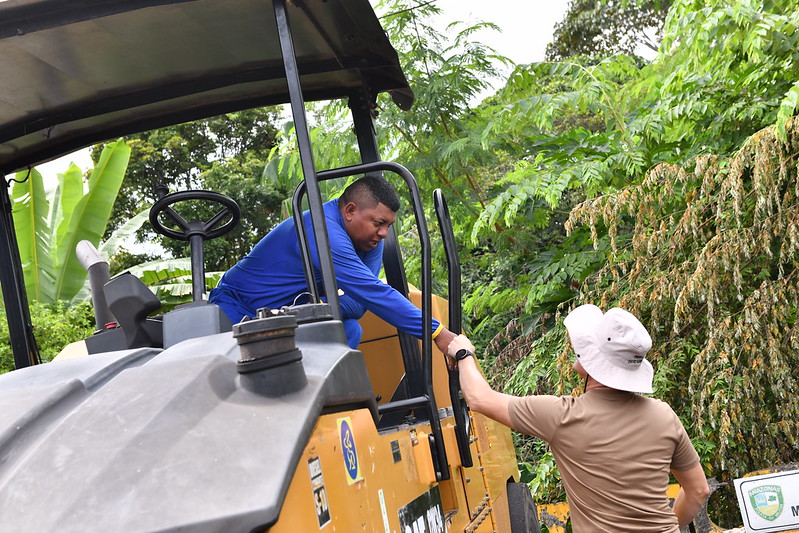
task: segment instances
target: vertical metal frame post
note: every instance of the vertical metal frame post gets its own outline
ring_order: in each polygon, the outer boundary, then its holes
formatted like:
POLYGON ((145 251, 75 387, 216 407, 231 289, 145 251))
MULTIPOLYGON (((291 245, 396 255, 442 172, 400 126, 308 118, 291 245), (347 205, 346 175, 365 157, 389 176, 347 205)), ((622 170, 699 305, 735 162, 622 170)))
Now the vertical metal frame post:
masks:
MULTIPOLYGON (((320 190, 318 183, 305 111, 296 58, 287 12, 285 0, 274 0, 273 4, 279 40, 287 81, 291 110, 298 142, 301 165, 307 189, 310 211, 326 298, 335 319, 340 320, 341 314, 333 265, 320 190)), ((302 213, 294 212, 295 221, 302 217, 302 213)), ((299 232, 301 225, 296 223, 299 232)))
MULTIPOLYGON (((334 179, 359 174, 364 174, 386 170, 399 175, 405 182, 410 192, 421 248, 422 267, 421 292, 422 329, 432 333, 432 308, 431 249, 428 231, 418 187, 415 178, 405 167, 393 162, 375 162, 319 172, 318 180, 334 179)), ((422 356, 418 369, 410 378, 410 382, 421 382, 420 388, 423 392, 420 396, 381 405, 377 409, 382 413, 402 409, 421 408, 428 412, 432 434, 428 436, 437 477, 439 481, 450 479, 446 450, 444 444, 442 430, 433 388, 432 339, 431 334, 423 334, 422 339, 422 356)), ((295 206, 299 203, 304 190, 302 183, 295 194, 295 206)))
MULTIPOLYGON (((372 163, 380 160, 379 151, 375 130, 373 117, 368 103, 362 92, 350 97, 349 105, 353 119, 353 123, 361 157, 362 163, 372 163)), ((403 295, 408 297, 408 287, 401 253, 394 226, 392 225, 384 242, 383 263, 388 284, 403 295)), ((405 367, 411 374, 422 375, 421 359, 417 341, 413 336, 398 330, 398 337, 405 367)), ((417 380, 404 380, 409 398, 425 394, 424 384, 417 380)))
POLYGON ((40 363, 37 344, 33 333, 28 302, 25 288, 21 261, 14 227, 11 203, 7 188, 0 185, 0 262, 0 282, 4 299, 12 351, 16 369, 23 368, 40 363))

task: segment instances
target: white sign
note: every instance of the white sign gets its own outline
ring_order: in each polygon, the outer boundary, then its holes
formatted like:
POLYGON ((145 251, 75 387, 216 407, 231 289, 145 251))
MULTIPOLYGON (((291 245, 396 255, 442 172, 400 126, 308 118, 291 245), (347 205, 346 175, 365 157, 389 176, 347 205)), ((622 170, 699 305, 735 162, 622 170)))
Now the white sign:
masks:
POLYGON ((749 533, 763 533, 778 532, 793 529, 799 529, 799 470, 748 477, 734 480, 735 489, 745 529, 749 533))

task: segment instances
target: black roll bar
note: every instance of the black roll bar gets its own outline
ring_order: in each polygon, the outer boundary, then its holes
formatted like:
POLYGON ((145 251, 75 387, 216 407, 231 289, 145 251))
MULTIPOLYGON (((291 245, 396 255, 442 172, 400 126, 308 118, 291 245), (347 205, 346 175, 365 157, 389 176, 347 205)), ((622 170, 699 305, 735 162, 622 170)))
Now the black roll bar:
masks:
MULTIPOLYGON (((374 104, 367 95, 365 90, 359 90, 350 96, 348 103, 352 115, 355 132, 362 163, 381 161, 375 132, 374 115, 374 104)), ((408 287, 401 253, 394 225, 389 228, 388 236, 384 239, 383 266, 387 283, 403 295, 408 297, 408 287)), ((406 373, 409 368, 412 375, 421 375, 421 365, 422 361, 417 340, 410 334, 398 330, 398 338, 406 373)), ((415 397, 425 394, 424 384, 403 379, 395 393, 396 399, 403 397, 415 397)))
MULTIPOLYGON (((305 230, 305 226, 302 214, 302 199, 306 190, 303 181, 295 188, 292 200, 293 211, 292 215, 295 222, 295 231, 303 264, 303 269, 311 304, 320 302, 319 291, 316 283, 309 245, 305 230)), ((338 319, 341 319, 339 314, 338 319)))
MULTIPOLYGON (((400 164, 392 162, 378 161, 319 172, 316 179, 320 181, 380 171, 388 171, 399 175, 405 182, 411 194, 412 205, 421 246, 422 266, 421 271, 422 309, 422 331, 426 330, 431 333, 422 336, 422 353, 421 376, 410 375, 408 380, 418 382, 418 376, 424 385, 425 394, 410 400, 410 404, 417 405, 420 398, 426 398, 424 407, 428 410, 432 433, 430 440, 437 480, 448 480, 450 475, 441 426, 433 390, 432 353, 432 309, 431 252, 429 235, 417 183, 411 172, 400 164)), ((305 225, 302 217, 301 202, 306 186, 306 181, 299 183, 293 198, 295 224, 300 242, 306 239, 305 225)), ((301 244, 300 249, 303 254, 303 265, 308 279, 308 271, 313 281, 313 266, 308 247, 301 244)), ((407 407, 409 400, 401 400, 397 402, 388 402, 377 407, 380 413, 388 412, 407 407)), ((330 293, 327 280, 323 279, 326 294, 330 293)), ((317 242, 319 242, 318 231, 312 216, 317 242)), ((309 286, 309 292, 315 284, 314 280, 309 286)), ((414 369, 406 367, 406 373, 414 369)))
POLYGON ((7 187, 0 186, 0 206, 2 206, 0 218, 0 262, 3 266, 0 270, 0 281, 7 317, 11 346, 16 369, 27 367, 41 362, 36 340, 34 336, 19 250, 14 227, 11 202, 7 187))
MULTIPOLYGON (((410 190, 422 248, 422 326, 432 333, 431 274, 431 258, 429 238, 417 184, 410 171, 396 163, 375 161, 353 166, 316 173, 296 59, 287 13, 285 0, 274 0, 273 4, 280 45, 282 54, 304 179, 298 187, 294 197, 295 204, 294 215, 298 239, 301 244, 306 238, 301 206, 302 189, 307 189, 311 220, 318 252, 322 279, 327 300, 330 305, 334 319, 341 320, 341 314, 332 258, 318 181, 387 170, 400 175, 410 190)), ((449 479, 450 475, 440 422, 433 392, 432 377, 432 335, 422 335, 422 375, 432 433, 429 438, 436 476, 439 481, 449 479)), ((307 241, 301 250, 308 288, 318 298, 307 241)), ((359 135, 359 143, 363 135, 359 135)))
MULTIPOLYGON (((286 75, 292 115, 294 122, 305 186, 307 187, 311 218, 315 231, 317 250, 330 250, 329 241, 315 166, 305 112, 303 97, 296 60, 296 56, 287 13, 285 0, 274 0, 273 4, 278 34, 286 75)), ((331 254, 327 253, 319 256, 321 273, 327 299, 335 320, 341 318, 338 296, 331 254)))
MULTIPOLYGON (((436 189, 433 194, 435 211, 438 219, 448 265, 448 278, 449 324, 450 330, 456 333, 460 333, 462 329, 462 309, 461 270, 450 216, 446 201, 441 189, 436 189)), ((466 467, 474 466, 469 444, 469 431, 470 425, 467 405, 461 394, 458 370, 450 370, 448 366, 449 392, 456 424, 455 431, 461 462, 466 467)))

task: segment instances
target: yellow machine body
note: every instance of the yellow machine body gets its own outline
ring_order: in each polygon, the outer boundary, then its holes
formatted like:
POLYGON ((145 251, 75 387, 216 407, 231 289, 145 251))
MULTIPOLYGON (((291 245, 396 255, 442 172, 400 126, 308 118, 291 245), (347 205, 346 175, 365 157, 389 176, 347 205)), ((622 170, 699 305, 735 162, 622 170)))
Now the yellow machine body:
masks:
MULTIPOLYGON (((472 467, 466 468, 461 464, 454 431, 454 419, 451 415, 441 420, 451 478, 445 481, 436 481, 428 438, 431 432, 430 424, 403 424, 397 430, 378 432, 367 408, 326 414, 319 418, 295 472, 278 522, 270 529, 270 533, 292 533, 321 530, 348 532, 362 531, 412 533, 429 531, 510 532, 506 482, 520 479, 510 429, 479 414, 470 413, 472 467), (342 423, 351 429, 351 442, 342 435, 342 423), (443 523, 437 522, 438 511, 433 507, 440 502, 443 523)), ((361 321, 365 333, 359 349, 363 352, 376 395, 384 401, 390 397, 402 377, 402 359, 396 330, 369 312, 361 321)), ((443 354, 436 352, 434 359, 434 389, 440 413, 451 405, 447 387, 447 373, 443 354)), ((446 315, 446 301, 434 297, 433 314, 439 319, 446 315)), ((418 304, 419 292, 412 289, 410 298, 418 304)))

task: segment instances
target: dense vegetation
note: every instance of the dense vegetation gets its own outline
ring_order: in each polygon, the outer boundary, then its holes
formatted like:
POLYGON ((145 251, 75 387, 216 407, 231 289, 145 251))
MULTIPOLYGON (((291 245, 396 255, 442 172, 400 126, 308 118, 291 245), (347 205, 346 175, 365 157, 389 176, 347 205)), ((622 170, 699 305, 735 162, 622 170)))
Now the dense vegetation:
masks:
MULTIPOLYGON (((798 373, 797 278, 799 231, 797 168, 799 125, 791 120, 799 101, 799 81, 794 75, 799 58, 799 0, 679 0, 672 2, 590 2, 574 0, 549 53, 551 61, 515 67, 500 89, 478 104, 474 102, 509 63, 473 39, 477 26, 452 25, 443 36, 429 22, 437 7, 396 0, 375 3, 417 97, 413 110, 403 113, 381 95, 377 120, 383 158, 400 162, 415 173, 426 200, 435 188, 444 189, 461 246, 467 331, 484 356, 483 365, 495 385, 515 394, 572 392, 579 384, 569 369, 572 357, 561 322, 566 311, 582 303, 625 306, 640 316, 655 339, 656 395, 672 403, 694 440, 707 473, 725 481, 753 469, 795 460, 799 449, 795 390, 798 373), (656 57, 650 62, 631 54, 643 40, 660 38, 656 57), (601 41, 583 24, 590 19, 607 23, 604 34, 632 32, 601 41), (630 15, 655 31, 644 36, 622 24, 630 15)), ((220 270, 279 218, 279 201, 299 180, 296 146, 292 144, 291 125, 275 129, 273 112, 263 111, 131 138, 134 181, 125 198, 139 203, 115 208, 130 213, 151 197, 151 175, 171 175, 177 183, 202 184, 217 190, 235 181, 221 179, 230 172, 245 178, 242 190, 227 190, 258 203, 257 216, 216 255, 220 270), (257 142, 213 146, 212 140, 249 136, 256 126, 265 130, 257 142), (199 161, 196 171, 168 165, 182 159, 199 161)), ((347 126, 345 104, 310 105, 318 169, 354 164, 356 140, 347 126)), ((522 466, 540 501, 561 497, 551 456, 539 441, 519 439, 522 466)), ((412 220, 402 216, 397 224, 412 283, 419 269, 412 220)), ((438 292, 444 293, 443 256, 435 258, 438 292)), ((138 258, 126 257, 119 263, 130 266, 138 258)))
MULTIPOLYGON (((795 111, 799 91, 794 72, 799 55, 797 2, 681 1, 673 2, 665 19, 658 55, 651 63, 625 54, 582 55, 553 62, 518 66, 500 91, 468 112, 428 113, 426 123, 413 115, 383 113, 384 131, 415 132, 412 143, 393 135, 386 142, 401 161, 415 170, 426 187, 445 186, 464 249, 466 309, 472 318, 470 333, 486 353, 485 367, 498 385, 513 393, 570 393, 578 383, 569 371, 571 356, 560 319, 572 307, 585 302, 626 306, 640 315, 655 337, 656 394, 673 403, 693 438, 708 474, 725 481, 751 470, 797 458, 794 387, 797 375, 797 205, 795 124, 785 122, 795 111)), ((422 106, 434 101, 441 83, 468 97, 481 78, 459 72, 460 65, 477 65, 488 51, 467 42, 471 27, 459 33, 460 46, 435 49, 436 38, 419 39, 405 60, 422 106), (422 43, 434 43, 423 55, 422 43)), ((555 471, 541 444, 522 440, 520 445, 541 499, 558 496, 555 471)), ((422 9, 406 12, 394 7, 395 16, 385 21, 390 30, 408 36, 431 30, 420 23, 422 9)))
MULTIPOLYGON (((95 329, 93 310, 90 303, 86 302, 70 305, 64 301, 45 303, 36 301, 30 304, 31 320, 34 325, 34 333, 42 362, 50 361, 68 344, 91 335, 95 329)), ((14 360, 11 348, 8 328, 3 326, 0 330, 0 373, 7 372, 14 369, 14 360)), ((4 326, 7 322, 5 312, 0 307, 0 320, 4 326)))

